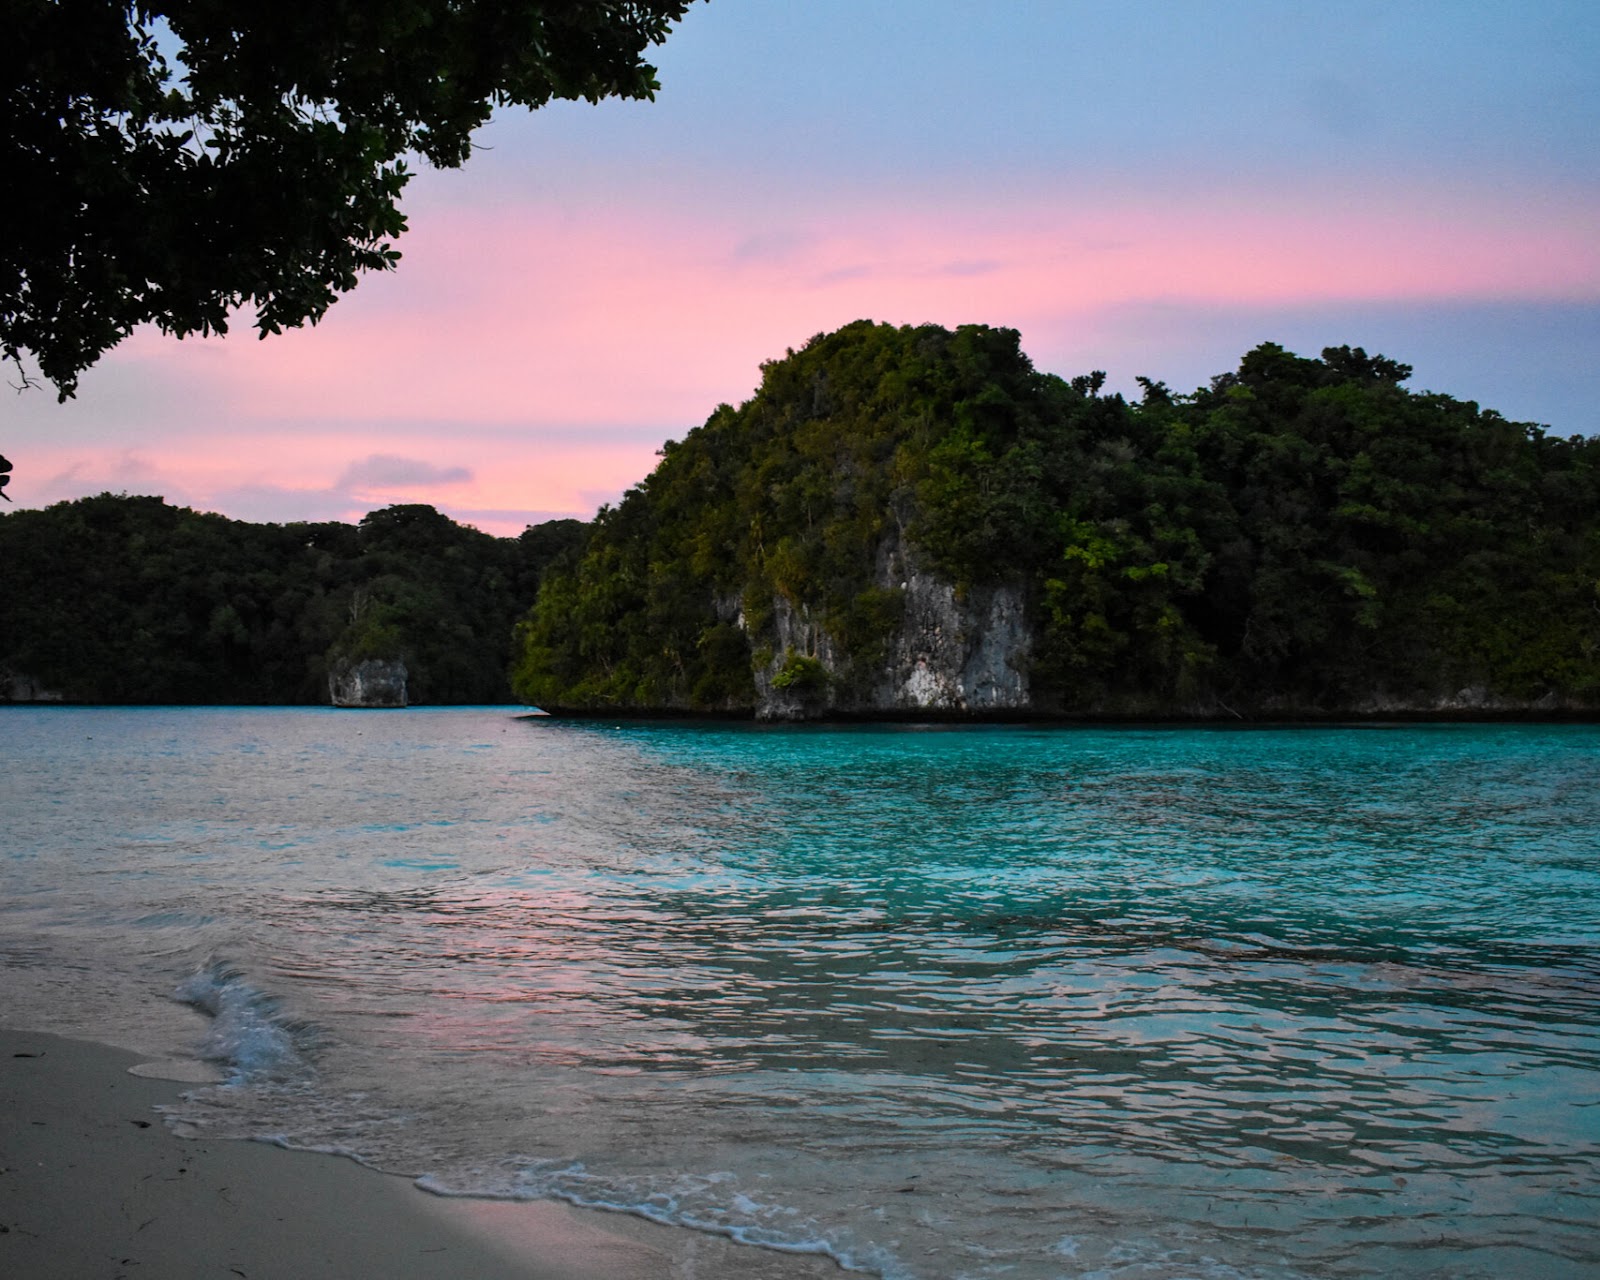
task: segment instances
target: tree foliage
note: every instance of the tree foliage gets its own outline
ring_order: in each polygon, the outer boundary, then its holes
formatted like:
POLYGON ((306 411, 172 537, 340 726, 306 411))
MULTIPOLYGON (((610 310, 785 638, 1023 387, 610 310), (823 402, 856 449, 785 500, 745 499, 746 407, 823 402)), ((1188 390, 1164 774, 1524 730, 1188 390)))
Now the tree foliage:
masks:
POLYGON ((261 336, 319 319, 362 272, 392 268, 406 223, 398 205, 412 155, 451 168, 469 156, 471 134, 500 105, 540 106, 553 99, 649 98, 657 86, 645 53, 687 9, 691 0, 279 0, 261 5, 232 0, 10 0, 5 7, 8 54, 0 68, 0 159, 10 191, 0 243, 0 351, 20 366, 27 350, 65 400, 81 373, 143 322, 177 335, 226 332, 230 313, 252 303, 261 336))
POLYGON ((359 523, 254 524, 168 505, 161 498, 105 495, 0 516, 0 676, 22 675, 72 700, 90 702, 325 703, 327 668, 341 659, 400 659, 407 664, 412 701, 448 703, 504 702, 512 622, 537 591, 542 568, 581 532, 574 520, 532 527, 521 539, 500 539, 457 524, 427 505, 395 506, 371 513, 359 523))
MULTIPOLYGON (((1305 359, 1267 342, 1190 396, 1143 378, 1140 404, 1103 393, 1104 373, 1065 380, 1033 370, 1012 331, 979 326, 902 328, 858 322, 764 367, 760 390, 741 408, 721 407, 683 441, 668 444, 654 473, 595 519, 582 554, 556 566, 521 631, 515 688, 543 707, 744 710, 753 704, 752 667, 775 660, 774 605, 814 620, 833 642, 837 680, 869 684, 898 621, 899 587, 884 567, 895 544, 961 589, 1005 582, 1023 591, 1035 640, 1031 681, 1038 707, 1073 712, 1158 714, 1188 708, 1338 710, 1385 699, 1434 700, 1468 686, 1524 703, 1546 695, 1600 702, 1600 441, 1558 437, 1444 395, 1406 391, 1407 365, 1344 346, 1305 359)), ((802 653, 784 654, 777 678, 797 687, 822 677, 802 653)))

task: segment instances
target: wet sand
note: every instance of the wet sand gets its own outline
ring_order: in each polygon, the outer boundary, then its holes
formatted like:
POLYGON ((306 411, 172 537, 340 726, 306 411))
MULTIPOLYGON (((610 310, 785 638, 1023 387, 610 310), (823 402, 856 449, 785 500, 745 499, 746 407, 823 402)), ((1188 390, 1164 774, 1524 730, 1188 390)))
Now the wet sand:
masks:
MULTIPOLYGON (((50 1280, 484 1280, 803 1280, 842 1274, 829 1260, 784 1255, 620 1215, 581 1210, 553 1202, 506 1203, 445 1199, 420 1191, 407 1179, 375 1172, 345 1159, 251 1142, 174 1137, 153 1108, 176 1098, 186 1085, 131 1072, 144 1060, 121 1049, 39 1033, 0 1031, 0 1275, 50 1280)), ((185 1064, 153 1064, 146 1069, 181 1076, 185 1064)))

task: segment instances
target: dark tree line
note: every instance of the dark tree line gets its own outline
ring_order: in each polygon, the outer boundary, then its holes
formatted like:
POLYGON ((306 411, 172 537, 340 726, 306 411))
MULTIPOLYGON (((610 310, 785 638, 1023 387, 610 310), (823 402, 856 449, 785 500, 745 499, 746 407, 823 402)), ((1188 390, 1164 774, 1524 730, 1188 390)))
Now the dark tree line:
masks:
POLYGON ((775 661, 774 613, 782 603, 818 622, 844 659, 830 670, 799 652, 777 677, 785 683, 870 686, 904 613, 905 588, 884 571, 886 548, 897 545, 960 591, 1006 583, 1025 601, 1033 643, 1029 675, 1038 710, 1102 714, 1331 712, 1387 699, 1425 703, 1469 687, 1491 702, 1600 707, 1600 441, 1552 434, 1445 395, 1408 391, 1406 365, 1343 346, 1310 360, 1265 343, 1208 385, 1183 396, 1147 378, 1138 403, 1104 393, 1104 374, 1065 380, 1033 370, 1011 330, 902 328, 859 322, 767 364, 756 396, 664 446, 657 470, 594 520, 543 523, 516 539, 495 539, 422 506, 393 506, 350 524, 249 524, 141 498, 108 495, 0 516, 0 678, 24 676, 75 701, 321 703, 330 666, 369 657, 404 660, 416 702, 498 702, 512 692, 542 706, 747 712, 754 703, 754 669, 775 661))
POLYGON ((1427 702, 1470 687, 1488 699, 1600 703, 1600 440, 1560 437, 1444 395, 1406 390, 1408 366, 1344 346, 1311 360, 1266 343, 1191 395, 1145 378, 1140 402, 1103 394, 1104 373, 1065 380, 1035 371, 1009 329, 896 327, 858 322, 767 365, 759 392, 739 409, 723 406, 681 443, 669 443, 655 472, 592 523, 586 546, 552 573, 523 629, 515 686, 529 701, 556 707, 746 710, 753 700, 752 664, 772 660, 770 616, 778 599, 822 622, 846 660, 830 674, 799 660, 784 678, 868 682, 904 602, 880 569, 885 540, 900 539, 959 588, 1006 582, 1024 592, 1034 639, 1031 681, 1040 710, 1096 713, 1350 708, 1385 698, 1427 702))
POLYGON ((375 657, 406 662, 412 701, 440 703, 504 702, 511 696, 505 677, 513 622, 536 594, 543 564, 582 533, 579 521, 558 521, 530 528, 521 539, 496 538, 452 521, 427 505, 396 506, 373 512, 355 526, 340 523, 254 524, 169 505, 159 498, 105 495, 0 516, 0 676, 24 676, 72 701, 132 703, 318 703, 327 701, 327 670, 334 661, 375 657))

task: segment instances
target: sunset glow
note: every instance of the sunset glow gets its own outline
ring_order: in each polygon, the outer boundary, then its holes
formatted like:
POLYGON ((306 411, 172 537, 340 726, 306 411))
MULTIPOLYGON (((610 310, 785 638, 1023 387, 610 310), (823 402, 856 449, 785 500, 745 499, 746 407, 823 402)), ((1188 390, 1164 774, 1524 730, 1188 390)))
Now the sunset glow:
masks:
MULTIPOLYGON (((424 501, 499 534, 552 515, 587 516, 649 471, 659 445, 755 390, 761 362, 858 317, 901 324, 978 322, 1018 329, 1036 366, 1065 376, 1105 367, 1112 388, 1128 391, 1141 373, 1187 389, 1228 368, 1257 341, 1365 344, 1417 365, 1415 384, 1469 397, 1571 432, 1596 430, 1570 408, 1594 402, 1596 361, 1573 361, 1600 329, 1600 208, 1594 180, 1431 172, 1407 153, 1353 155, 1329 144, 1197 178, 1092 166, 1066 173, 1020 155, 958 151, 913 162, 911 177, 862 177, 860 156, 841 139, 837 169, 805 182, 780 167, 708 169, 705 138, 685 133, 682 168, 657 155, 631 200, 616 198, 633 153, 606 157, 632 129, 652 148, 674 113, 716 109, 733 157, 750 150, 758 120, 741 125, 749 82, 702 64, 705 48, 742 31, 709 6, 662 51, 663 102, 614 114, 553 111, 494 131, 495 147, 461 173, 423 174, 414 184, 400 270, 364 280, 319 326, 258 342, 242 316, 229 339, 179 342, 138 333, 85 378, 78 399, 62 407, 41 390, 6 403, 0 443, 19 468, 11 493, 28 506, 99 491, 161 492, 174 501, 254 519, 351 518, 392 501, 424 501), (1542 330, 1540 376, 1509 377, 1529 360, 1507 307, 1563 317, 1542 330), (580 154, 586 130, 596 151, 568 174, 537 159, 580 154), (1543 371, 1559 359, 1574 367, 1554 386, 1543 371), (1483 346, 1504 350, 1503 369, 1481 358, 1483 346), (674 107, 675 74, 690 102, 674 107)), ((1443 50, 1411 52, 1436 59, 1440 121, 1472 98, 1443 50)), ((1154 96, 1148 105, 1178 138, 1190 106, 1154 96)), ((984 110, 1003 121, 1013 89, 995 82, 984 110)), ((1486 119, 1482 149, 1505 149, 1486 119)), ((1393 106, 1423 110, 1392 85, 1393 106)), ((1467 25, 1452 40, 1490 39, 1467 25)))

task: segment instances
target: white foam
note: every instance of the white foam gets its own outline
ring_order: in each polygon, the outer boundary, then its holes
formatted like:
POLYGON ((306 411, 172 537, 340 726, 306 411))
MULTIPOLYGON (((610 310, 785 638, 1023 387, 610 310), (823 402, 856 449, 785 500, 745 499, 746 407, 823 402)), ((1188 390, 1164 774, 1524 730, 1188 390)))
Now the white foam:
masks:
POLYGON ((211 1016, 212 1022, 201 1048, 201 1056, 228 1069, 230 1084, 257 1079, 282 1079, 299 1071, 305 1065, 296 1047, 291 1029, 278 1018, 275 1004, 266 995, 245 981, 237 969, 215 962, 198 971, 174 990, 174 998, 211 1016))
MULTIPOLYGON (((509 1201, 558 1200, 583 1209, 629 1214, 662 1225, 727 1237, 739 1243, 782 1253, 831 1257, 843 1270, 879 1277, 883 1280, 914 1280, 914 1275, 889 1252, 877 1246, 851 1247, 806 1230, 816 1224, 805 1222, 795 1210, 758 1201, 736 1192, 729 1202, 736 1212, 791 1218, 793 1229, 786 1231, 755 1221, 738 1222, 686 1210, 677 1196, 659 1191, 638 1202, 614 1196, 602 1179, 589 1173, 580 1162, 527 1171, 527 1180, 520 1190, 488 1194, 453 1188, 426 1174, 413 1182, 420 1189, 442 1197, 509 1201)), ((728 1176, 712 1174, 693 1180, 697 1182, 720 1182, 728 1176)))

